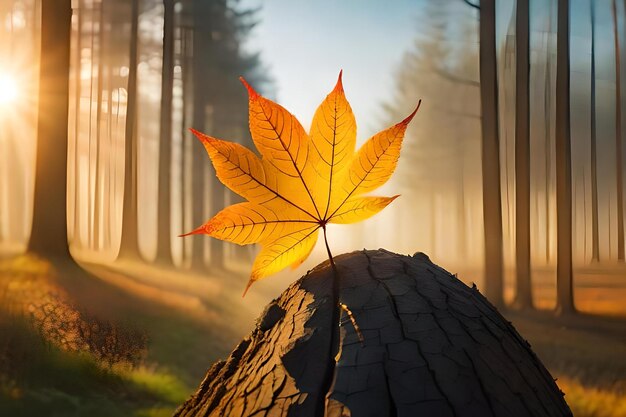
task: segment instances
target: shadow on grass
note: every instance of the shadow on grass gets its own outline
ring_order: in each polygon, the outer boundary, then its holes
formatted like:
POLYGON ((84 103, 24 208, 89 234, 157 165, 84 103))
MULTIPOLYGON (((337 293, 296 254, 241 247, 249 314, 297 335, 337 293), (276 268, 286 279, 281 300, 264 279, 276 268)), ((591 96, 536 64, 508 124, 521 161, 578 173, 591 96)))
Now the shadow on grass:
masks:
POLYGON ((93 417, 104 416, 169 415, 186 396, 188 389, 174 376, 143 368, 133 369, 129 367, 104 367, 89 354, 64 351, 45 341, 35 329, 31 320, 21 316, 7 314, 2 312, 0 319, 0 415, 15 416, 49 416, 88 415, 93 417))
POLYGON ((214 361, 226 355, 246 330, 239 322, 227 319, 228 310, 208 316, 193 316, 155 301, 135 296, 124 289, 110 284, 79 267, 26 255, 0 262, 0 415, 15 416, 168 416, 185 400, 205 371, 214 361), (141 361, 110 361, 86 345, 85 333, 94 341, 116 346, 125 334, 134 335, 127 329, 135 329, 146 335, 141 361), (59 338, 49 338, 47 331, 51 329, 59 338), (99 330, 92 334, 95 325, 99 330))

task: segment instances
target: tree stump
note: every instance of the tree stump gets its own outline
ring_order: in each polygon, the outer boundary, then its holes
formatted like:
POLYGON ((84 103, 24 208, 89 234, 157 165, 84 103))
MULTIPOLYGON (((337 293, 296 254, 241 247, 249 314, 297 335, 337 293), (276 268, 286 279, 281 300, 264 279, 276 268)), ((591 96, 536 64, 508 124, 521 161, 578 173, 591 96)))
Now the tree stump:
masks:
POLYGON ((571 412, 553 379, 526 342, 513 327, 474 287, 468 287, 454 276, 431 262, 423 253, 407 256, 377 250, 355 252, 337 257, 336 262, 340 279, 340 301, 348 307, 342 310, 340 329, 333 321, 332 269, 327 261, 313 269, 267 306, 254 331, 237 346, 227 360, 216 363, 208 371, 197 392, 176 411, 175 416, 426 416, 430 417, 503 416, 572 416, 571 412), (332 343, 334 330, 340 333, 340 350, 335 361, 332 343), (356 332, 350 314, 360 330, 356 332))

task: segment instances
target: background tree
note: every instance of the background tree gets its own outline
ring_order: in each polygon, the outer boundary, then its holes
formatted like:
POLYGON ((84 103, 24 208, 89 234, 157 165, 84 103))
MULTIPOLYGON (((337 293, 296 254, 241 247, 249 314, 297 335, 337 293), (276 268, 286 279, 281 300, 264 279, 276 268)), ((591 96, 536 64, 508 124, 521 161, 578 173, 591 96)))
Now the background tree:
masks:
POLYGON ((140 256, 138 244, 138 230, 137 185, 138 181, 136 120, 137 96, 138 34, 139 0, 131 0, 130 33, 129 69, 128 80, 128 101, 124 137, 124 177, 123 208, 121 230, 121 241, 119 258, 136 259, 140 256))
POLYGON ((34 205, 32 228, 28 249, 33 252, 61 259, 70 260, 67 230, 66 206, 67 158, 67 140, 68 100, 71 11, 71 0, 65 0, 56 2, 41 2, 41 47, 39 104, 37 136, 38 140, 36 162, 34 205))
POLYGON ((516 296, 514 304, 519 308, 528 308, 532 306, 530 248, 531 250, 530 233, 530 141, 529 80, 530 67, 529 56, 529 0, 516 0, 516 73, 515 138, 515 179, 516 201, 516 296))
MULTIPOLYGON (((413 107, 417 97, 422 98, 424 103, 420 109, 421 121, 409 127, 404 145, 404 155, 399 161, 397 186, 406 200, 408 209, 400 212, 397 217, 399 222, 413 224, 418 233, 411 235, 416 238, 411 243, 411 249, 417 244, 433 257, 446 256, 450 261, 468 264, 468 251, 473 251, 476 245, 467 245, 469 228, 479 218, 469 218, 468 210, 475 202, 475 191, 479 188, 480 174, 478 138, 479 138, 478 83, 477 50, 474 46, 474 19, 465 7, 457 2, 432 0, 426 3, 424 13, 416 23, 419 29, 413 47, 406 51, 396 73, 396 89, 392 100, 384 103, 385 124, 406 117, 406 109, 413 107), (460 43, 452 34, 454 30, 448 23, 448 14, 460 15, 465 12, 460 27, 462 35, 457 35, 468 41, 460 43), (455 250, 441 251, 441 234, 445 234, 449 247, 455 250)), ((359 245, 364 240, 354 239, 359 245)))
POLYGON ((571 177, 571 147, 570 124, 570 63, 569 40, 569 0, 558 0, 557 53, 556 106, 556 138, 557 214, 557 306, 556 310, 558 314, 569 314, 574 312, 572 256, 572 218, 571 177))
POLYGON ((158 195, 157 246, 156 260, 160 265, 172 265, 171 244, 171 190, 172 172, 171 168, 172 150, 172 109, 174 73, 174 12, 175 0, 163 0, 164 12, 163 40, 161 91, 159 150, 158 181, 158 195))
POLYGON ((617 5, 616 0, 612 0, 612 13, 614 37, 615 69, 615 118, 616 122, 615 129, 616 180, 616 184, 617 192, 616 196, 617 204, 617 257, 619 262, 624 262, 625 258, 624 226, 623 187, 622 139, 622 109, 621 102, 622 98, 621 93, 621 62, 617 5))
POLYGON ((498 86, 496 48, 496 41, 495 0, 481 0, 479 9, 480 23, 480 50, 479 54, 480 70, 482 148, 483 207, 485 250, 485 294, 494 305, 503 306, 503 250, 500 175, 500 150, 498 108, 498 86))
POLYGON ((597 165, 597 139, 596 116, 596 84, 595 33, 595 1, 590 1, 591 42, 591 81, 590 98, 591 102, 590 119, 590 147, 591 169, 591 201, 592 223, 592 261, 599 262, 600 258, 599 253, 599 232, 598 209, 598 188, 597 165))

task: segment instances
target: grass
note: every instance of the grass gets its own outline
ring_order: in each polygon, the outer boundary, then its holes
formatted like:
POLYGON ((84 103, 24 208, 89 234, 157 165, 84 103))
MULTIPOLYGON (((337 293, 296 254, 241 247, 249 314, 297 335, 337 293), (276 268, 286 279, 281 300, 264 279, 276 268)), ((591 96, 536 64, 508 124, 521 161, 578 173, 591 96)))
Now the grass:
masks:
POLYGON ((195 314, 136 295, 108 283, 91 274, 71 270, 73 275, 45 260, 29 256, 21 256, 13 259, 0 261, 0 416, 82 416, 99 417, 168 416, 192 393, 207 369, 214 361, 226 355, 248 329, 240 323, 241 316, 227 310, 226 298, 222 297, 216 311, 206 314, 208 308, 204 308, 195 314), (74 330, 76 321, 86 323, 114 323, 120 331, 126 328, 139 329, 147 334, 147 351, 139 364, 120 362, 111 366, 84 348, 74 330), (236 317, 231 320, 215 321, 217 313, 236 317), (54 311, 54 320, 50 319, 49 311, 54 311), (52 338, 46 329, 54 329, 52 338), (94 317, 101 321, 93 322, 94 317))
MULTIPOLYGON (((0 261, 0 415, 23 417, 37 416, 142 417, 167 417, 195 390, 206 370, 216 359, 224 357, 249 329, 253 316, 238 310, 252 299, 240 300, 239 293, 230 288, 221 289, 218 280, 208 283, 185 276, 177 281, 175 274, 156 277, 151 269, 142 270, 135 268, 133 277, 125 279, 123 272, 110 269, 106 271, 90 268, 91 274, 71 273, 57 268, 45 260, 27 255, 0 261), (55 304, 62 312, 61 317, 83 320, 91 316, 143 331, 147 336, 147 350, 140 364, 119 363, 110 367, 86 350, 68 350, 68 346, 46 336, 37 321, 46 317, 31 314, 33 305, 55 304), (224 294, 235 292, 232 299, 224 294)), ((506 312, 506 316, 512 321, 557 380, 576 417, 626 417, 626 342, 623 321, 584 317, 568 320, 557 320, 545 313, 506 312)), ((580 305, 592 305, 599 294, 581 291, 580 305)), ((61 319, 56 327, 68 327, 61 319)))
POLYGON ((529 341, 534 351, 555 378, 562 391, 566 394, 565 398, 576 417, 626 417, 626 350, 626 325, 625 321, 608 318, 586 316, 555 318, 541 312, 527 313, 508 311, 504 315, 512 321, 519 333, 529 341))
POLYGON ((622 395, 611 390, 600 389, 595 387, 590 387, 586 386, 579 381, 566 378, 559 378, 557 382, 562 391, 566 393, 566 399, 575 417, 626 417, 626 396, 622 395))

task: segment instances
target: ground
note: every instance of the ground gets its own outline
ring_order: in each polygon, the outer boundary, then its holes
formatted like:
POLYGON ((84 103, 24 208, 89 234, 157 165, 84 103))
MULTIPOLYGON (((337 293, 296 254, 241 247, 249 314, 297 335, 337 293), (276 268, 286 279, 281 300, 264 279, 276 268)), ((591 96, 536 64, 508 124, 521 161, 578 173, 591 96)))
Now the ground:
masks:
MULTIPOLYGON (((49 415, 130 416, 168 416, 195 388, 208 368, 214 361, 227 355, 241 338, 251 330, 256 316, 271 297, 271 292, 262 289, 241 299, 239 284, 243 277, 234 278, 219 270, 210 278, 172 272, 129 262, 109 265, 83 265, 85 272, 60 263, 27 255, 0 260, 0 411, 0 415, 29 416, 49 415)), ((555 377, 575 415, 579 417, 595 417, 626 416, 626 341, 626 325, 624 319, 585 315, 575 318, 555 318, 545 312, 525 313, 506 311, 505 315, 530 342, 536 352, 555 377)))

